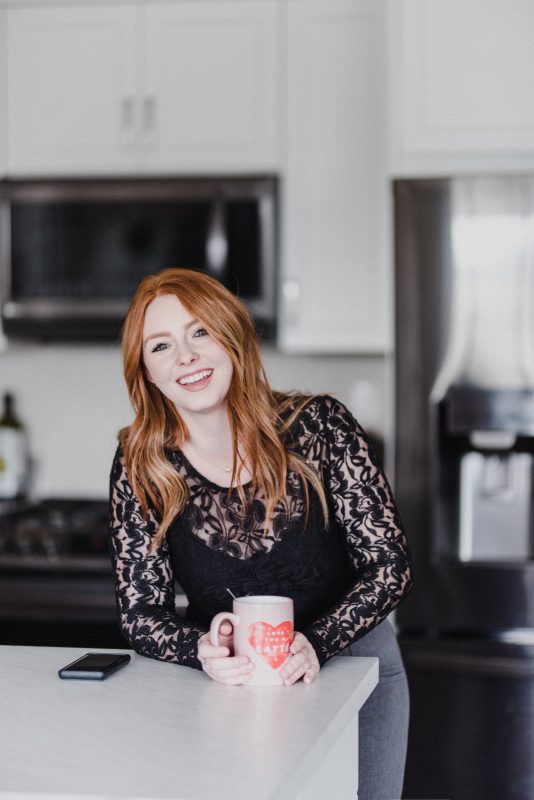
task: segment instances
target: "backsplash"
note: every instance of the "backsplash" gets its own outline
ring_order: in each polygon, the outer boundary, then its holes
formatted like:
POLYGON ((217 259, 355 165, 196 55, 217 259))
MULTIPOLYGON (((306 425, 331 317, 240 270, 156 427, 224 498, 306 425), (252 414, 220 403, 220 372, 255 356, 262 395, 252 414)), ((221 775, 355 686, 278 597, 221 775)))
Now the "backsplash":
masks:
MULTIPOLYGON (((116 445, 118 429, 130 423, 132 414, 122 375, 121 353, 116 345, 44 345, 15 343, 0 353, 0 392, 12 391, 16 397, 18 412, 27 429, 33 464, 32 494, 37 498, 58 497, 102 498, 107 496, 109 472, 116 445)), ((299 389, 334 395, 346 404, 368 430, 390 438, 390 361, 380 356, 289 356, 267 347, 263 351, 264 362, 273 387, 277 389, 299 389)))

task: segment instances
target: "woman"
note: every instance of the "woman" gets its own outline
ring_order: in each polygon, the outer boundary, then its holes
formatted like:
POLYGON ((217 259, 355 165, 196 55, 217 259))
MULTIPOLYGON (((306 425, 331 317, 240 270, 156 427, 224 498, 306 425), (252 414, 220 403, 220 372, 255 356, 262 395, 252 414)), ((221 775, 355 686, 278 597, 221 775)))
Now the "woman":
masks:
POLYGON ((382 680, 362 713, 360 792, 362 800, 400 797, 406 744, 407 695, 405 678, 391 625, 382 622, 412 587, 408 548, 388 485, 362 430, 341 403, 328 396, 313 397, 272 392, 263 370, 253 324, 243 304, 214 279, 191 270, 167 269, 142 281, 131 303, 123 331, 124 371, 136 419, 122 432, 111 475, 111 545, 121 629, 129 644, 143 655, 203 670, 213 680, 227 684, 245 684, 254 668, 248 659, 231 654, 231 625, 222 646, 210 642, 209 626, 214 614, 231 608, 231 595, 278 594, 294 598, 296 634, 282 674, 288 686, 300 679, 311 682, 328 659, 337 654, 372 654, 381 657, 382 680), (185 618, 176 613, 174 603, 175 578, 186 593, 189 604, 185 618))

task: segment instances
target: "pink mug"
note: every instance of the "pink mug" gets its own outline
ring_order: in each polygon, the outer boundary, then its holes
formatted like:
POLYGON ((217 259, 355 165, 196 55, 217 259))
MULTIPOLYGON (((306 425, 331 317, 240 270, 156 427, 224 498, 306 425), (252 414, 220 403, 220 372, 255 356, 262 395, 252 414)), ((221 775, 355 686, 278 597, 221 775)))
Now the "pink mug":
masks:
POLYGON ((239 597, 233 600, 233 612, 221 612, 213 618, 210 629, 210 638, 213 644, 219 645, 219 630, 222 623, 229 620, 233 627, 234 654, 239 656, 246 655, 256 666, 247 685, 265 686, 284 685, 280 673, 280 669, 290 655, 289 649, 293 638, 293 602, 291 598, 280 596, 257 596, 239 597))

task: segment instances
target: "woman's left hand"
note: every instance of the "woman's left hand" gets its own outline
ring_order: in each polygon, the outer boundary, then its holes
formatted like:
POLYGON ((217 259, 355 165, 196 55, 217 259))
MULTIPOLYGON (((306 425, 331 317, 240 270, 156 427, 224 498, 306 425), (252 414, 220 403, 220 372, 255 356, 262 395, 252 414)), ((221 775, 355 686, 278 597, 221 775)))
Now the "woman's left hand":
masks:
POLYGON ((291 685, 303 677, 305 683, 311 683, 319 672, 320 667, 315 650, 306 637, 301 632, 295 632, 293 640, 290 646, 290 655, 280 670, 280 674, 284 681, 284 685, 291 685))

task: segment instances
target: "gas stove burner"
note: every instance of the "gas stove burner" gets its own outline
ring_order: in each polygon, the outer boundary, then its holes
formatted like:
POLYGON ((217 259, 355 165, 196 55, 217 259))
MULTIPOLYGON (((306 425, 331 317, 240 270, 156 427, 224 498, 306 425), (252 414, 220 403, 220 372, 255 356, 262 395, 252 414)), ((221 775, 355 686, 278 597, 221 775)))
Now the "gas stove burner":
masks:
POLYGON ((20 504, 4 511, 0 518, 0 555, 19 556, 25 558, 41 558, 55 560, 61 557, 108 557, 107 541, 108 507, 106 501, 78 499, 62 499, 50 498, 34 504, 20 504))

